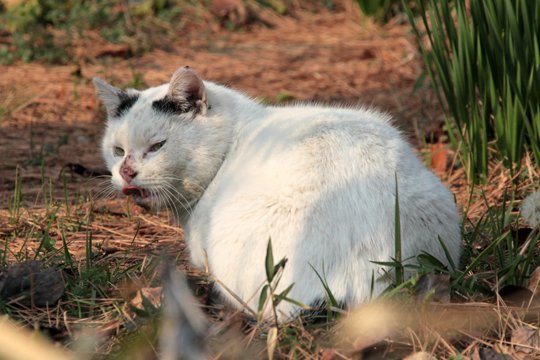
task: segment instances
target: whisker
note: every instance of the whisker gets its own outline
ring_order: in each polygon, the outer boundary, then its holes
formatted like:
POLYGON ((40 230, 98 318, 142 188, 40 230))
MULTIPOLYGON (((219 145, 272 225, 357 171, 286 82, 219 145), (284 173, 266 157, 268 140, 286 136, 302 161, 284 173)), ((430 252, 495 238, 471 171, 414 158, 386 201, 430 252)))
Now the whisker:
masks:
MULTIPOLYGON (((181 194, 169 184, 165 182, 165 186, 162 187, 162 190, 166 193, 173 204, 173 206, 175 202, 172 200, 175 199, 174 194, 170 189, 174 189, 177 193, 179 195, 183 197, 187 204, 187 206, 179 199, 177 199, 179 203, 190 216, 192 215, 192 210, 190 205, 182 194, 181 194)), ((179 216, 179 212, 177 210, 176 214, 178 218, 179 216)))
POLYGON ((82 183, 82 185, 88 185, 94 183, 94 182, 98 182, 98 186, 103 183, 110 183, 111 176, 107 176, 103 175, 103 176, 93 178, 85 179, 82 183))
POLYGON ((102 188, 95 192, 91 192, 91 199, 96 200, 98 200, 110 198, 115 194, 116 190, 112 185, 113 184, 102 182, 102 183, 98 185, 103 187, 102 188))
POLYGON ((180 213, 171 194, 167 192, 164 188, 160 189, 164 191, 165 192, 161 194, 165 200, 168 208, 169 208, 169 210, 173 212, 173 216, 177 219, 180 218, 180 213))
POLYGON ((162 203, 163 201, 158 190, 157 189, 149 188, 148 189, 152 197, 156 197, 158 198, 157 202, 154 202, 157 204, 157 208, 156 210, 157 212, 161 211, 162 203))
POLYGON ((170 184, 169 183, 165 183, 166 187, 172 193, 173 199, 175 194, 182 198, 181 199, 177 198, 177 199, 180 203, 182 199, 188 207, 192 210, 192 207, 193 205, 196 201, 196 199, 190 201, 176 188, 170 184))
MULTIPOLYGON (((164 194, 163 195, 163 196, 165 199, 168 207, 171 212, 173 212, 173 218, 176 219, 180 217, 178 208, 177 208, 175 203, 174 202, 174 201, 164 194)), ((169 216, 169 221, 171 220, 169 216)))

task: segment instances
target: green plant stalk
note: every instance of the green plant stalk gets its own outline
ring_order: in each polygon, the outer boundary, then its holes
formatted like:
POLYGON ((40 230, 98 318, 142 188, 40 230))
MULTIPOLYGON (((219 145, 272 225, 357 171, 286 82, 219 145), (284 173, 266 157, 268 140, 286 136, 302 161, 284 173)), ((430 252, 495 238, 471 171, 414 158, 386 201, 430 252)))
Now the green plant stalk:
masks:
POLYGON ((309 263, 309 265, 313 270, 321 282, 322 285, 326 293, 327 299, 330 302, 331 306, 338 307, 339 305, 328 284, 326 278, 324 268, 324 264, 322 264, 322 275, 317 271, 313 265, 309 263))
POLYGON ((49 219, 46 227, 43 233, 41 238, 40 243, 34 257, 34 260, 36 260, 40 254, 43 248, 47 251, 51 251, 52 249, 51 238, 49 234, 53 223, 56 221, 57 218, 58 206, 53 212, 48 215, 49 219))
POLYGON ((70 254, 66 239, 65 230, 63 224, 61 224, 60 227, 61 231, 61 235, 64 252, 65 261, 68 266, 71 267, 73 266, 73 260, 70 254))
POLYGON ((12 224, 17 224, 19 220, 20 213, 20 209, 22 198, 22 186, 21 177, 19 172, 19 168, 17 165, 15 176, 15 186, 13 195, 12 199, 9 204, 10 222, 12 224))
MULTIPOLYGON (((310 262, 309 265, 313 270, 320 281, 325 291, 326 296, 327 308, 327 314, 326 312, 327 321, 331 321, 333 311, 332 308, 339 308, 339 304, 329 286, 326 277, 324 263, 321 264, 322 270, 322 276, 315 268, 310 262)), ((373 282, 372 285, 373 287, 373 282)))
POLYGON ((87 270, 90 270, 92 266, 92 231, 87 229, 86 234, 85 243, 85 247, 86 253, 85 251, 86 259, 86 266, 87 270))
POLYGON ((9 248, 9 237, 6 237, 5 242, 5 243, 2 256, 2 262, 1 266, 6 266, 7 264, 7 255, 9 248))
POLYGON ((400 216, 399 199, 398 186, 397 173, 395 173, 395 247, 394 260, 397 264, 395 271, 396 285, 400 285, 404 279, 404 270, 402 264, 401 229, 400 216))
POLYGON ((300 302, 288 297, 289 292, 293 289, 294 283, 289 285, 287 288, 278 294, 276 292, 277 287, 281 279, 281 276, 287 262, 287 258, 283 258, 276 264, 274 264, 273 255, 273 251, 271 243, 271 239, 269 239, 265 258, 266 282, 262 288, 259 298, 257 313, 257 321, 261 321, 267 302, 270 301, 276 330, 279 335, 280 326, 277 314, 277 307, 281 301, 285 301, 305 309, 310 309, 310 307, 300 302))
MULTIPOLYGON (((45 179, 44 164, 44 160, 42 157, 41 160, 39 164, 40 168, 40 181, 41 185, 40 192, 42 196, 43 200, 43 202, 47 205, 47 209, 49 207, 48 204, 49 202, 47 198, 47 194, 45 190, 45 179)), ((36 201, 38 200, 37 198, 36 201)))
POLYGON ((52 180, 49 176, 48 186, 48 190, 49 194, 48 193, 49 202, 49 206, 53 205, 54 200, 53 191, 53 187, 52 180))
POLYGON ((540 162, 540 2, 522 0, 510 1, 494 1, 470 0, 465 7, 465 0, 418 0, 417 5, 429 46, 424 45, 424 31, 417 26, 412 10, 402 1, 414 33, 418 40, 420 51, 426 65, 426 69, 436 94, 448 116, 455 124, 456 132, 450 135, 454 148, 459 149, 461 159, 466 167, 469 179, 474 182, 484 179, 488 171, 488 147, 494 146, 498 151, 499 157, 513 174, 518 170, 525 151, 531 151, 537 166, 540 162))
MULTIPOLYGON (((265 266, 267 282, 267 286, 263 287, 263 292, 266 288, 266 290, 270 296, 269 297, 271 304, 272 312, 274 319, 275 326, 278 331, 280 330, 277 313, 277 307, 275 295, 275 289, 279 282, 280 276, 278 274, 285 264, 285 261, 281 261, 277 264, 278 265, 274 264, 273 251, 271 240, 269 237, 265 259, 265 266)), ((259 311, 264 311, 264 302, 261 310, 260 308, 259 311)))
POLYGON ((274 319, 274 323, 276 328, 278 331, 279 333, 280 328, 278 320, 277 311, 277 306, 275 302, 275 297, 274 290, 271 285, 268 288, 269 293, 270 295, 272 311, 274 319))
POLYGON ((456 280, 456 282, 458 282, 462 280, 465 275, 474 269, 481 259, 482 259, 488 254, 497 246, 498 246, 501 241, 504 240, 509 233, 509 231, 506 231, 495 239, 492 243, 488 246, 477 256, 473 259, 473 260, 456 280))
POLYGON ((86 269, 89 271, 92 267, 92 237, 91 222, 90 217, 91 219, 91 212, 89 209, 86 225, 87 228, 85 234, 85 249, 86 265, 86 269))
POLYGON ((64 197, 66 212, 68 219, 70 218, 71 210, 70 212, 69 197, 68 193, 66 177, 64 172, 62 172, 62 180, 64 197))

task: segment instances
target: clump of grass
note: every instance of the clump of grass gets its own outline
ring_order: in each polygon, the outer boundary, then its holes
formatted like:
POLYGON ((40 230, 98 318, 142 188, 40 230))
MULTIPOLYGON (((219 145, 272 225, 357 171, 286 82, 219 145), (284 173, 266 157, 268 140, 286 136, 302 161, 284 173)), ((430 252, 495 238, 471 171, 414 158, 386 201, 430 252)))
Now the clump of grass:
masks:
POLYGON ((448 114, 449 135, 472 181, 484 180, 487 173, 490 148, 494 146, 498 158, 502 160, 508 169, 517 170, 526 151, 534 153, 536 164, 540 165, 540 51, 540 2, 523 0, 508 2, 495 2, 476 0, 468 2, 464 0, 452 1, 419 0, 417 4, 423 29, 415 21, 412 10, 404 4, 415 34, 433 86, 448 114))
POLYGON ((446 259, 438 259, 428 253, 423 253, 416 257, 418 265, 404 264, 398 256, 401 245, 401 237, 398 230, 399 200, 396 198, 396 212, 395 257, 389 262, 379 263, 396 271, 399 267, 411 269, 415 274, 407 280, 396 275, 393 285, 388 294, 393 295, 406 288, 412 293, 419 275, 433 273, 449 275, 453 293, 463 300, 478 299, 487 299, 495 297, 500 289, 507 285, 525 286, 532 272, 540 265, 540 234, 537 229, 524 226, 523 214, 517 211, 522 198, 538 180, 538 173, 531 174, 533 180, 519 188, 512 185, 515 177, 523 178, 529 170, 522 168, 516 176, 504 171, 497 175, 499 181, 503 180, 499 196, 493 201, 487 201, 497 195, 492 189, 489 193, 481 187, 477 190, 472 188, 469 197, 468 204, 482 205, 483 211, 472 213, 469 206, 463 210, 462 232, 464 240, 464 254, 459 265, 452 261, 443 239, 438 239, 440 245, 446 255, 446 259), (448 262, 449 266, 443 264, 448 262))
POLYGON ((276 96, 276 103, 280 104, 283 103, 291 102, 291 101, 295 100, 295 96, 290 93, 286 91, 280 91, 276 96))
POLYGON ((180 17, 183 6, 181 3, 157 0, 150 0, 132 4, 117 0, 78 1, 42 0, 33 0, 21 2, 10 7, 0 16, 0 30, 8 30, 11 34, 11 44, 0 45, 0 63, 9 63, 19 59, 26 62, 38 60, 53 63, 66 63, 73 60, 73 47, 89 32, 95 32, 99 29, 99 34, 103 40, 114 43, 137 44, 136 51, 142 51, 152 46, 152 39, 147 33, 162 34, 180 17))

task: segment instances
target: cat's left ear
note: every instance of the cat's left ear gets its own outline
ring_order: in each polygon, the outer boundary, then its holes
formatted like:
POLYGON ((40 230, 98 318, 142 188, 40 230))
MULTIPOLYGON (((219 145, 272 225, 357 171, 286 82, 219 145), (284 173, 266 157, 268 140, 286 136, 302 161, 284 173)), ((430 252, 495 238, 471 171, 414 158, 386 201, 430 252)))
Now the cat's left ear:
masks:
POLYGON ((180 103, 188 102, 196 111, 202 115, 206 114, 208 108, 208 104, 205 86, 202 80, 195 71, 188 66, 186 66, 176 70, 171 79, 169 86, 168 96, 174 101, 180 103))

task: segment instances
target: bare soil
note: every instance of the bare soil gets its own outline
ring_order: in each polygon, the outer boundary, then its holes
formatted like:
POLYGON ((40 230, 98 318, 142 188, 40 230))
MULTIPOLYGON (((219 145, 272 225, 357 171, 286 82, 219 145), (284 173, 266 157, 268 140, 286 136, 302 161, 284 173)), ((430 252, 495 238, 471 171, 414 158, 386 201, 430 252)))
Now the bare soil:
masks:
MULTIPOLYGON (((10 66, 0 66, 0 93, 7 97, 15 98, 12 112, 0 120, 0 150, 3 156, 0 165, 0 204, 6 207, 8 197, 12 195, 16 167, 20 167, 25 190, 32 192, 33 185, 40 185, 41 176, 38 170, 43 157, 46 175, 56 179, 65 163, 81 163, 91 167, 102 167, 99 145, 103 126, 104 116, 90 81, 93 76, 99 76, 118 86, 125 86, 138 74, 143 77, 145 85, 152 86, 167 82, 176 68, 189 64, 206 79, 224 84, 266 101, 275 102, 278 98, 342 105, 358 105, 373 106, 390 113, 415 142, 414 129, 429 127, 437 128, 440 118, 433 96, 424 89, 413 94, 413 87, 422 72, 422 65, 408 26, 394 22, 382 27, 360 17, 355 8, 332 12, 300 13, 294 18, 281 16, 272 29, 261 25, 252 27, 248 30, 229 31, 221 29, 200 30, 179 34, 177 43, 170 44, 171 51, 154 51, 137 58, 102 57, 89 62, 63 66, 18 63, 10 66)), ((68 185, 73 190, 81 188, 81 179, 72 178, 68 185)), ((97 54, 97 49, 86 49, 97 54)))

